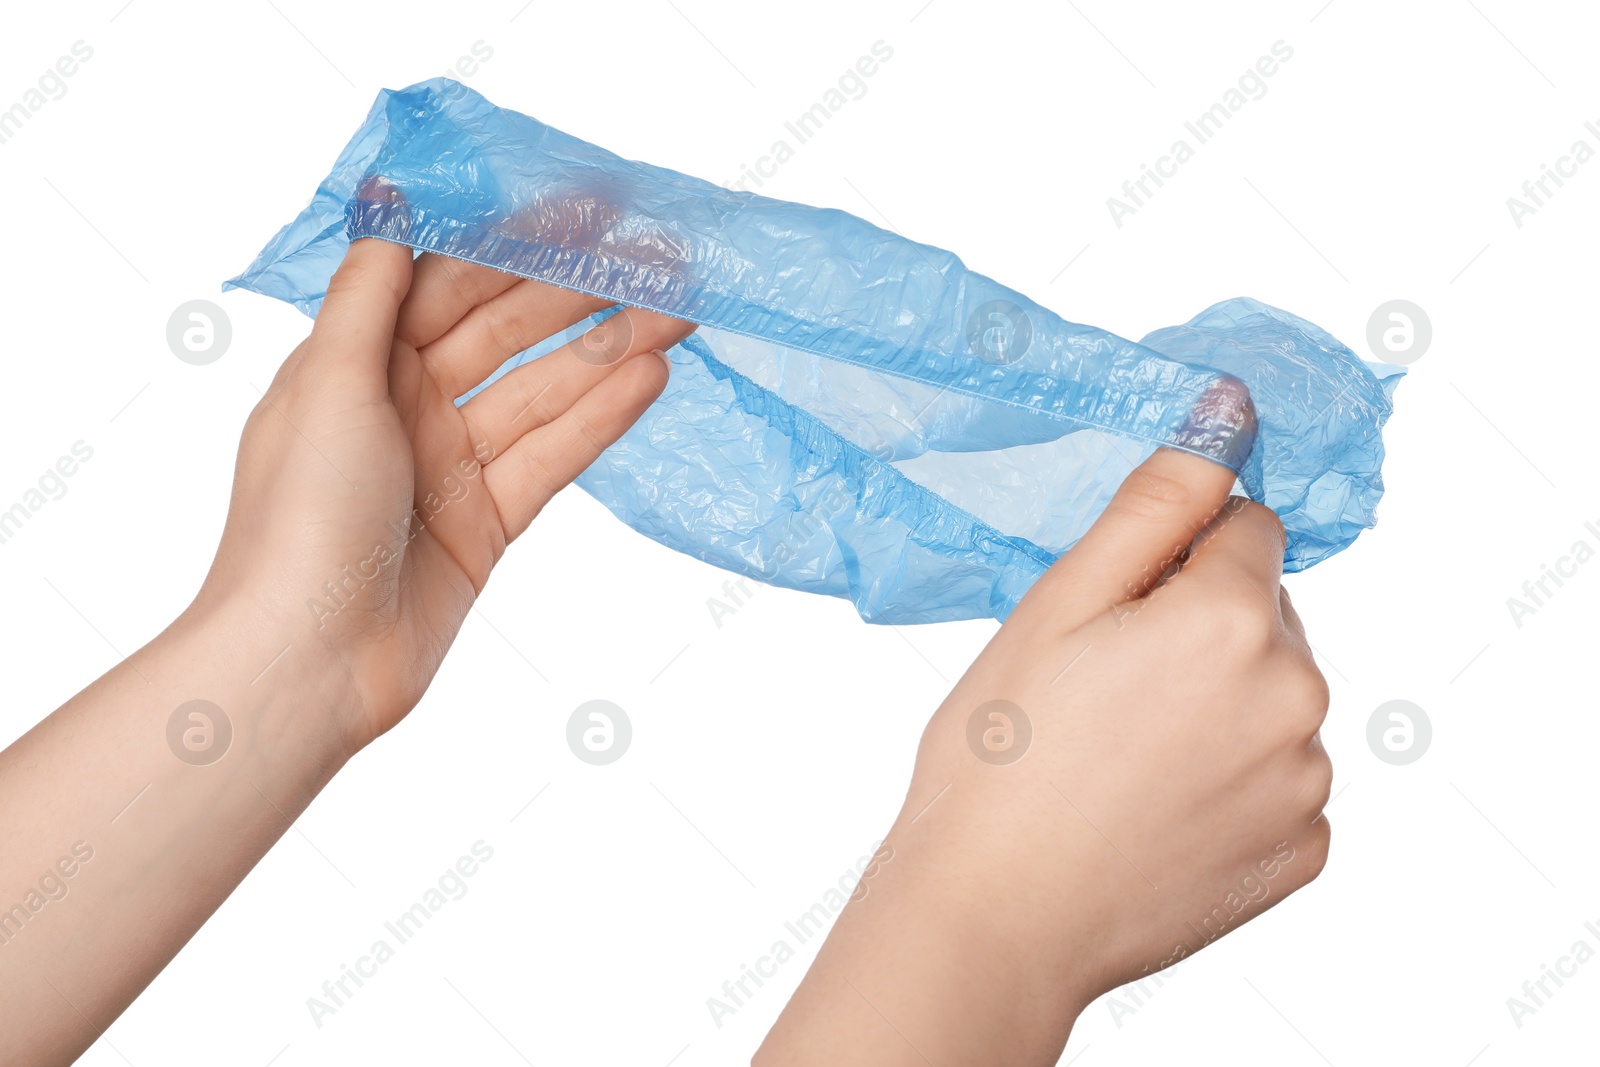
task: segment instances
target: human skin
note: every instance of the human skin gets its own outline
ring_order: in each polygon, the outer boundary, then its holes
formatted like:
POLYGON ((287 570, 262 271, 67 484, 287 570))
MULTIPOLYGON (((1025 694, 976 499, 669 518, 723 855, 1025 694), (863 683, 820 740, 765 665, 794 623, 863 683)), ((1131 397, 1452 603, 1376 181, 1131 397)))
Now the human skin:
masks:
MULTIPOLYGON (((0 927, 0 1063, 65 1064, 85 1050, 172 958, 339 769, 417 704, 498 559, 550 499, 635 420, 666 384, 667 364, 652 356, 690 332, 688 324, 631 309, 596 333, 512 372, 459 409, 452 401, 515 353, 600 309, 606 302, 370 239, 354 242, 308 339, 292 353, 244 427, 228 521, 214 563, 192 605, 158 636, 0 753, 0 909, 38 889, 45 904, 0 927), (224 754, 209 763, 168 732, 175 711, 197 699, 216 705, 233 730, 224 754)), ((889 834, 896 851, 848 910, 761 1054, 771 1062, 896 1063, 909 1053, 885 1015, 946 1062, 1045 1062, 1087 998, 1168 955, 1184 921, 1206 915, 1227 880, 1283 838, 1300 850, 1272 882, 1275 900, 1320 867, 1327 829, 1310 818, 1326 796, 1326 761, 1313 739, 1326 699, 1287 608, 1260 611, 1244 596, 1247 578, 1277 605, 1278 528, 1258 508, 1224 513, 1185 571, 1118 619, 1106 605, 1149 587, 1144 580, 1221 500, 1233 476, 1203 459, 1160 452, 1131 479, 1109 515, 1037 585, 933 719, 919 753, 906 813, 889 834), (1007 767, 979 763, 965 744, 971 704, 997 694, 1028 708, 1038 731, 1027 757, 1007 767), (1116 848, 1163 888, 1151 890, 1116 848), (1050 683, 1091 639, 1093 648, 1050 683)))
POLYGON ((692 330, 686 323, 631 309, 579 342, 518 368, 459 408, 452 402, 513 355, 609 303, 482 268, 368 239, 354 242, 309 336, 284 364, 244 427, 228 519, 215 560, 193 604, 161 634, 0 752, 0 909, 12 906, 48 877, 37 913, 0 924, 0 1064, 68 1063, 89 1046, 180 949, 346 761, 398 722, 419 701, 496 562, 547 502, 629 426, 663 389, 669 368, 657 355, 692 330), (224 757, 206 766, 183 761, 168 744, 168 717, 194 699, 222 708, 234 732, 224 757), (330 601, 326 582, 343 591, 330 601))
POLYGON ((1234 474, 1195 456, 1159 450, 1132 475, 1088 534, 1035 585, 935 714, 924 732, 904 807, 800 986, 754 1059, 757 1067, 1009 1064, 1055 1065, 1079 1013, 1098 995, 1183 959, 1310 882, 1326 863, 1331 765, 1318 736, 1329 694, 1280 579, 1284 531, 1270 510, 1228 495, 1234 474), (998 699, 1022 708, 1033 734, 1014 763, 981 760, 967 728, 974 711, 998 699))

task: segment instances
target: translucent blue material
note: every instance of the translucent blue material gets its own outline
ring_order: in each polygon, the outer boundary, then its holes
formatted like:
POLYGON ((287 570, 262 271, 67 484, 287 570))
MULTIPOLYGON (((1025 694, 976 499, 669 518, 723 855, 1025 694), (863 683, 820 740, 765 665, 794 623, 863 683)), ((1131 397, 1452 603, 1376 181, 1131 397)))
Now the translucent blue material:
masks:
MULTIPOLYGON (((903 623, 1006 616, 1035 579, 1084 532, 1128 472, 1159 445, 1187 450, 1233 468, 1244 491, 1277 511, 1289 532, 1285 569, 1300 570, 1342 549, 1374 521, 1395 368, 1368 366, 1317 326, 1251 299, 1229 300, 1135 343, 1061 317, 966 267, 954 254, 908 240, 842 212, 776 201, 622 158, 440 78, 400 91, 384 91, 307 208, 228 284, 284 299, 314 316, 350 239, 372 235, 689 320, 701 328, 669 354, 675 367, 664 395, 578 482, 633 528, 668 546, 766 583, 848 598, 867 621, 903 623)), ((588 321, 518 356, 499 371, 538 357, 593 323, 588 321)))

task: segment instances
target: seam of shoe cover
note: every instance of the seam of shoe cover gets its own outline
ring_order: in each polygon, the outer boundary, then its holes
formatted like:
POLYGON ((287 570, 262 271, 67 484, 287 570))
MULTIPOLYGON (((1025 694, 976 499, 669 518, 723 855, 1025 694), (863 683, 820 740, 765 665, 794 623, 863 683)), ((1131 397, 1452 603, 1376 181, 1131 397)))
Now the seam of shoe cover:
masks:
POLYGON ((487 381, 551 351, 628 304, 690 321, 700 328, 669 352, 673 375, 657 402, 577 482, 629 525, 662 544, 743 575, 779 586, 848 598, 866 621, 895 624, 1006 616, 1037 577, 1089 527, 1127 473, 1158 446, 1180 448, 1235 470, 1239 491, 1275 510, 1287 528, 1286 571, 1299 571, 1345 548, 1372 522, 1382 490, 1383 437, 1399 368, 1367 364, 1318 326, 1250 298, 1230 299, 1135 343, 1065 319, 967 267, 953 254, 894 235, 848 213, 773 200, 623 158, 513 111, 445 78, 382 93, 308 206, 226 288, 243 288, 285 300, 314 316, 350 239, 373 236, 602 297, 617 305, 512 358, 487 381))

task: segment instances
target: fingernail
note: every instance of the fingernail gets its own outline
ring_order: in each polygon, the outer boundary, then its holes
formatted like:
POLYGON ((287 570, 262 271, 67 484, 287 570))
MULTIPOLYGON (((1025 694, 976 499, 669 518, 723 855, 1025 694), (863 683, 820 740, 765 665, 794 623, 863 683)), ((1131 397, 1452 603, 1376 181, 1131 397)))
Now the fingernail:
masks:
POLYGON ((654 355, 661 359, 667 368, 670 377, 673 366, 670 356, 664 351, 660 349, 652 349, 654 355))
POLYGON ((1257 430, 1257 417, 1248 389, 1243 382, 1233 376, 1222 376, 1210 384, 1191 410, 1185 423, 1171 442, 1174 446, 1191 450, 1216 460, 1235 470, 1243 465, 1253 447, 1257 430))
POLYGON ((347 232, 352 239, 373 236, 404 242, 409 234, 411 223, 410 207, 401 189, 381 175, 370 175, 362 180, 353 198, 346 206, 347 232))

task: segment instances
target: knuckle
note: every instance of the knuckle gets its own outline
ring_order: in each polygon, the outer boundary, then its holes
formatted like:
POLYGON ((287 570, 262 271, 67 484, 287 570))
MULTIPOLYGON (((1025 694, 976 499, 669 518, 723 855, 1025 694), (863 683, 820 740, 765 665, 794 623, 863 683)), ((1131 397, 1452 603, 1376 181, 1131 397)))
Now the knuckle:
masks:
POLYGON ((1201 535, 1201 545, 1209 544, 1221 538, 1270 541, 1274 539, 1281 550, 1287 543, 1285 529, 1276 512, 1260 503, 1241 496, 1231 496, 1223 504, 1201 535))
POLYGON ((1290 702, 1298 720, 1309 719, 1319 727, 1325 720, 1331 703, 1331 691, 1326 678, 1313 662, 1303 659, 1298 659, 1290 669, 1288 686, 1290 702))
POLYGON ((482 271, 473 269, 476 266, 450 256, 439 256, 438 268, 444 280, 459 300, 469 301, 469 307, 480 303, 485 294, 482 271))
POLYGON ((324 303, 336 303, 353 289, 359 288, 361 284, 359 267, 347 263, 342 265, 337 269, 329 280, 324 303))
POLYGON ((1273 510, 1255 501, 1246 501, 1238 513, 1238 518, 1259 528, 1270 537, 1274 539, 1282 546, 1287 546, 1287 537, 1285 528, 1281 520, 1273 510))
POLYGON ((1150 521, 1163 519, 1174 513, 1188 510, 1195 496, 1195 489, 1178 478, 1161 472, 1139 469, 1128 476, 1119 488, 1110 507, 1138 520, 1150 521))
POLYGON ((1275 635, 1275 617, 1269 608, 1253 590, 1242 586, 1235 586, 1212 597, 1211 609, 1214 632, 1225 649, 1250 657, 1260 654, 1271 644, 1275 635))
POLYGON ((502 301, 492 300, 480 306, 484 331, 493 350, 500 352, 520 350, 522 346, 517 321, 502 301))
POLYGON ((512 431, 519 432, 547 425, 557 414, 543 392, 542 392, 529 398, 513 421, 512 431))
POLYGON ((405 287, 400 276, 395 272, 375 263, 347 259, 335 272, 328 286, 328 297, 345 297, 352 293, 370 289, 387 289, 387 294, 396 304, 405 294, 405 287))
POLYGON ((1298 785, 1297 810, 1316 816, 1320 816, 1328 802, 1331 795, 1333 780, 1333 770, 1331 760, 1324 754, 1319 754, 1318 758, 1314 759, 1310 768, 1302 775, 1298 785))
POLYGON ((1326 868, 1330 854, 1331 832, 1328 820, 1325 816, 1319 816, 1311 828, 1302 847, 1306 861, 1307 882, 1317 879, 1326 868))
POLYGON ((530 449, 523 460, 522 473, 536 500, 545 501, 553 497, 562 486, 560 478, 536 451, 530 449))
POLYGON ((570 432, 581 453, 590 454, 597 454, 605 450, 610 443, 591 420, 575 412, 570 412, 569 416, 570 420, 570 432))

